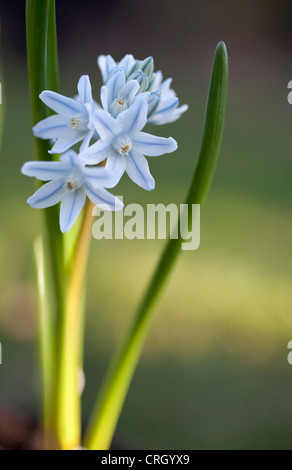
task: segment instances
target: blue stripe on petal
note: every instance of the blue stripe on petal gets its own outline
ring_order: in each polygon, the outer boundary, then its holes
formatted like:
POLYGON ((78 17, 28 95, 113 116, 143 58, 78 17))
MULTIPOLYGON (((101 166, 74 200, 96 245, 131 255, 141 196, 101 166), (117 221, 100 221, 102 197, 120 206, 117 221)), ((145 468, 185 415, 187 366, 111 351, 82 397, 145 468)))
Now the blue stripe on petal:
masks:
POLYGON ((44 162, 32 161, 30 162, 26 162, 23 166, 21 170, 22 173, 27 176, 34 177, 42 181, 46 181, 63 177, 70 170, 70 166, 64 162, 44 162))
POLYGON ((62 198, 65 192, 64 187, 64 178, 53 180, 45 184, 34 193, 27 201, 30 206, 36 208, 44 208, 52 206, 58 203, 62 198))
POLYGON ((84 205, 86 199, 86 195, 85 191, 83 187, 82 187, 72 192, 67 192, 64 197, 61 204, 60 213, 60 227, 62 232, 64 233, 70 230, 70 229, 77 219, 84 205))
POLYGON ((132 138, 132 142, 133 146, 136 150, 144 155, 151 156, 158 156, 175 151, 177 148, 177 144, 175 140, 171 137, 167 138, 156 136, 148 133, 140 132, 135 134, 132 138))
POLYGON ((76 114, 86 112, 84 105, 76 100, 72 99, 51 91, 43 91, 40 95, 40 99, 49 107, 58 113, 65 116, 70 117, 76 114))
POLYGON ((110 114, 103 110, 97 110, 94 114, 93 121, 95 128, 102 140, 106 141, 111 139, 122 131, 122 124, 113 118, 110 114))
POLYGON ((155 181, 151 174, 149 170, 148 162, 144 156, 132 149, 132 151, 127 155, 126 160, 126 165, 127 163, 126 170, 128 175, 136 184, 145 189, 149 191, 154 189, 155 185, 155 181))

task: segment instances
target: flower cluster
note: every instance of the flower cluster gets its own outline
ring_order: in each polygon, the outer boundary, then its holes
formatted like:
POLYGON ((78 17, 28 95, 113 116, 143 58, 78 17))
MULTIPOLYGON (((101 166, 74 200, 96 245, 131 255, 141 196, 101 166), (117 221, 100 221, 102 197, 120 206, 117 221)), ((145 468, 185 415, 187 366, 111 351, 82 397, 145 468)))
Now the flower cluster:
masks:
POLYGON ((61 202, 60 215, 60 227, 62 232, 68 232, 78 217, 87 197, 95 204, 103 209, 112 210, 120 210, 124 206, 120 200, 106 190, 117 185, 125 171, 132 181, 146 190, 154 190, 155 182, 150 172, 146 156, 158 156, 175 151, 177 147, 176 141, 171 137, 167 138, 156 136, 142 131, 146 124, 162 124, 176 121, 186 109, 187 105, 178 107, 179 103, 174 91, 170 87, 171 79, 163 81, 161 71, 154 73, 154 64, 151 56, 143 61, 135 60, 132 55, 127 55, 117 64, 112 56, 99 56, 98 61, 104 83, 100 92, 100 105, 93 100, 90 81, 87 75, 82 76, 77 84, 78 95, 72 99, 51 91, 43 91, 39 98, 56 113, 35 125, 33 129, 35 137, 52 140, 53 144, 50 154, 60 154, 59 161, 39 162, 34 161, 25 163, 22 168, 22 173, 47 182, 26 201, 34 208, 45 208, 61 202), (81 144, 78 153, 71 149, 77 143, 81 144))

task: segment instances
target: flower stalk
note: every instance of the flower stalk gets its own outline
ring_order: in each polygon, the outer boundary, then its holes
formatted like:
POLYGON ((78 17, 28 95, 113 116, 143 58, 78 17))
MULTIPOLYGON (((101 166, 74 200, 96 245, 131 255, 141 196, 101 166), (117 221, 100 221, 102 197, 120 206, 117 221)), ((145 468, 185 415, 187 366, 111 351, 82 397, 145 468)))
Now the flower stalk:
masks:
POLYGON ((57 398, 57 429, 59 441, 62 450, 68 450, 80 446, 81 434, 81 421, 79 372, 82 367, 81 361, 80 338, 82 329, 81 318, 84 282, 91 238, 92 219, 92 210, 94 206, 90 200, 87 200, 85 207, 81 226, 73 256, 67 277, 67 284, 64 313, 60 333, 60 341, 57 398))

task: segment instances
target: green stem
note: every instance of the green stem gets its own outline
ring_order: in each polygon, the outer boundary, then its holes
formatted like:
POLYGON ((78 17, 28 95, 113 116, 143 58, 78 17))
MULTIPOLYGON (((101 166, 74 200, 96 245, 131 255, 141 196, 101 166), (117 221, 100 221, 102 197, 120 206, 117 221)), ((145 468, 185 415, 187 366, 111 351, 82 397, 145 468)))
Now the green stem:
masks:
MULTIPOLYGON (((169 239, 160 261, 143 300, 138 310, 124 342, 114 359, 105 378, 92 415, 85 438, 85 446, 89 449, 105 450, 109 448, 125 398, 147 335, 155 303, 170 274, 173 265, 180 251, 182 238, 169 239)), ((228 62, 225 44, 221 42, 216 48, 210 82, 205 122, 205 127, 200 155, 187 197, 186 202, 189 208, 189 225, 193 224, 191 204, 202 204, 205 199, 213 177, 220 149, 223 132, 227 97, 228 75, 228 62)))
POLYGON ((59 441, 62 450, 69 450, 80 445, 81 424, 80 407, 79 374, 81 365, 81 357, 82 351, 80 347, 80 343, 82 327, 82 314, 84 298, 83 297, 86 267, 87 263, 91 237, 92 215, 93 204, 87 200, 84 212, 83 219, 73 256, 73 259, 69 269, 64 310, 60 332, 60 341, 57 400, 57 428, 59 441))
POLYGON ((51 314, 51 306, 50 299, 48 295, 48 286, 50 281, 50 277, 46 265, 43 243, 40 237, 35 243, 34 249, 37 273, 38 311, 39 343, 39 348, 40 366, 42 387, 43 407, 42 415, 44 431, 44 448, 49 449, 56 448, 57 444, 54 429, 55 425, 54 418, 54 381, 56 370, 55 352, 54 321, 51 314))
MULTIPOLYGON (((48 108, 43 104, 39 98, 39 94, 46 89, 57 91, 58 78, 57 61, 55 17, 55 4, 54 0, 26 0, 26 23, 27 45, 27 56, 31 99, 33 124, 49 116, 48 108)), ((45 251, 46 255, 45 264, 51 273, 52 285, 52 300, 55 306, 55 314, 52 318, 57 319, 61 317, 63 310, 64 274, 63 269, 63 242, 62 235, 59 229, 59 220, 58 207, 54 206, 44 210, 45 232, 45 251)), ((50 148, 48 141, 40 139, 35 139, 36 153, 38 160, 49 160, 53 157, 47 152, 50 148)), ((45 392, 46 397, 50 396, 52 401, 55 401, 54 394, 51 389, 45 392)), ((48 348, 45 353, 49 356, 56 345, 55 343, 48 348)), ((48 357, 43 363, 49 363, 53 361, 53 357, 48 357)), ((41 338, 41 342, 48 344, 49 338, 41 338)), ((50 290, 50 286, 46 285, 47 295, 50 290)), ((42 329, 40 333, 46 335, 46 330, 42 329)), ((46 383, 43 383, 43 387, 46 388, 46 383)), ((43 403, 43 407, 48 406, 43 403)), ((44 378, 45 373, 41 374, 44 378)))

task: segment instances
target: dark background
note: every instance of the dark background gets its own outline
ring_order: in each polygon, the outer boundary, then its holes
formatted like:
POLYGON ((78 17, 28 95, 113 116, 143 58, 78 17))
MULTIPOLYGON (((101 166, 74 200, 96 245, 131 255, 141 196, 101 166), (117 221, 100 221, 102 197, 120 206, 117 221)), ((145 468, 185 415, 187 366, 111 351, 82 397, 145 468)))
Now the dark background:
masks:
MULTIPOLYGON (((78 78, 85 73, 90 74, 95 98, 98 99, 101 80, 96 61, 97 55, 109 53, 118 61, 125 53, 133 53, 137 58, 154 57, 155 67, 174 79, 173 85, 182 103, 189 103, 189 111, 176 123, 151 129, 156 134, 174 137, 180 146, 175 154, 151 160, 151 170, 156 180, 156 190, 148 194, 124 178, 115 191, 127 202, 154 203, 182 202, 196 161, 202 135, 205 104, 212 58, 216 44, 221 40, 226 41, 230 62, 230 88, 224 140, 217 172, 208 201, 202 212, 201 246, 197 252, 184 252, 181 256, 157 310, 151 331, 121 417, 117 434, 127 447, 181 449, 217 449, 291 448, 292 416, 292 367, 287 363, 288 343, 292 338, 291 247, 292 108, 287 101, 287 84, 292 78, 292 22, 291 2, 266 0, 254 2, 169 0, 82 2, 57 0, 57 21, 61 83, 60 92, 68 96, 75 95, 78 78)), ((2 402, 36 414, 39 391, 35 356, 35 341, 37 332, 32 251, 33 242, 40 230, 40 213, 27 207, 25 200, 34 190, 33 182, 19 173, 22 163, 33 158, 28 81, 26 68, 24 2, 0 1, 0 11, 2 35, 1 59, 5 123, 0 161, 0 338, 3 348, 3 363, 0 367, 0 390, 2 402)), ((88 313, 86 335, 85 370, 87 381, 84 397, 84 419, 88 416, 97 389, 114 347, 118 344, 153 270, 163 245, 162 241, 93 241, 88 278, 88 313)))

